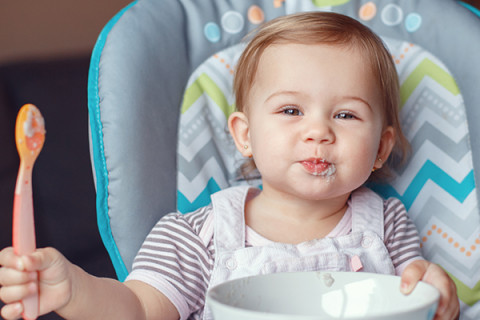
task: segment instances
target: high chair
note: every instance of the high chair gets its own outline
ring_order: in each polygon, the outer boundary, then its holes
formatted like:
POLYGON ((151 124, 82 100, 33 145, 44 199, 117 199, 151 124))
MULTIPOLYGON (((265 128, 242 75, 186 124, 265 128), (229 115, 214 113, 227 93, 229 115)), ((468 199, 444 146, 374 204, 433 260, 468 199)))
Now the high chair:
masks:
POLYGON ((412 146, 412 157, 392 183, 373 187, 382 196, 395 196, 402 200, 421 234, 424 256, 444 268, 457 284, 462 310, 461 319, 480 319, 480 212, 478 204, 480 169, 480 129, 476 122, 480 119, 480 64, 477 59, 480 48, 480 12, 467 5, 451 0, 394 1, 322 0, 227 0, 205 1, 183 0, 139 0, 133 2, 111 19, 100 34, 92 55, 89 75, 88 98, 92 161, 97 193, 98 223, 101 235, 120 280, 124 280, 131 269, 132 262, 145 237, 157 221, 165 214, 176 210, 185 213, 209 203, 209 194, 229 186, 248 182, 238 178, 238 168, 242 161, 227 133, 226 120, 235 107, 231 87, 236 60, 241 53, 243 36, 263 22, 290 13, 315 10, 332 11, 348 15, 364 23, 382 37, 391 52, 399 74, 401 86, 401 116, 403 129, 412 146))

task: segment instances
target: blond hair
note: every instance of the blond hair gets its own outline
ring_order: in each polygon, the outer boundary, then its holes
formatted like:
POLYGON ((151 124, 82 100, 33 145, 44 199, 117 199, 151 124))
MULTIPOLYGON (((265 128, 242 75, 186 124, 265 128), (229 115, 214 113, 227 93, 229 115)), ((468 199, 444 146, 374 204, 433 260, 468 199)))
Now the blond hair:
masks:
MULTIPOLYGON (((400 100, 398 76, 390 54, 379 37, 367 27, 356 20, 344 15, 330 12, 310 12, 288 15, 277 18, 263 24, 248 43, 237 64, 234 82, 234 90, 236 97, 236 110, 248 113, 247 103, 249 94, 255 79, 258 66, 261 57, 266 48, 274 44, 296 43, 301 44, 321 44, 348 47, 357 49, 363 55, 370 64, 373 75, 376 79, 382 96, 384 127, 391 126, 395 129, 395 146, 388 160, 381 169, 372 174, 371 179, 383 179, 391 175, 391 167, 395 168, 405 162, 409 149, 409 144, 401 130, 398 113, 400 100)), ((247 171, 251 171, 255 166, 252 159, 245 167, 247 171)))

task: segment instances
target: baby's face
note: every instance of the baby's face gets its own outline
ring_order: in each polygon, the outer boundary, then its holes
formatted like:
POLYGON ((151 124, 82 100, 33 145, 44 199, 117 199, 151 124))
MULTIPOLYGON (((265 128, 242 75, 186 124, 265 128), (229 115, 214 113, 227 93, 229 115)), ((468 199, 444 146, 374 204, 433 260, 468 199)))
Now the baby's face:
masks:
POLYGON ((385 140, 392 144, 393 129, 389 128, 385 131, 382 114, 381 97, 378 87, 366 59, 356 50, 337 46, 290 44, 279 44, 266 49, 261 58, 248 100, 249 141, 255 162, 262 176, 264 190, 271 190, 286 195, 315 200, 349 195, 351 191, 362 185, 368 178, 374 166, 379 167, 378 152, 385 140))

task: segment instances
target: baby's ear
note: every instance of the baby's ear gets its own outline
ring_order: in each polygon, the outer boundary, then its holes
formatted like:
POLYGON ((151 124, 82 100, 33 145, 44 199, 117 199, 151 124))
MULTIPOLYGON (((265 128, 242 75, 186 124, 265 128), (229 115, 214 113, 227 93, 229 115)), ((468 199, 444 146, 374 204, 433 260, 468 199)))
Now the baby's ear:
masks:
POLYGON ((245 157, 249 157, 252 155, 249 134, 249 124, 247 116, 242 112, 234 112, 229 116, 228 123, 228 127, 231 134, 234 140, 236 147, 241 154, 245 157))
POLYGON ((387 126, 384 130, 382 134, 378 151, 377 155, 377 159, 375 163, 375 167, 378 169, 381 168, 388 158, 395 144, 396 137, 395 130, 392 126, 387 126))

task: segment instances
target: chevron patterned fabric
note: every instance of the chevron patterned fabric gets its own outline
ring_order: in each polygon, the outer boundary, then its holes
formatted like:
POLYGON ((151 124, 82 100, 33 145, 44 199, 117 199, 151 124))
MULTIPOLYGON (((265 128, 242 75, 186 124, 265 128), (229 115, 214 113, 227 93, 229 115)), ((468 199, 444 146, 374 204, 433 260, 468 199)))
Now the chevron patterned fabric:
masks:
MULTIPOLYGON (((394 196, 402 200, 420 232, 425 257, 443 267, 456 282, 462 306, 462 319, 476 319, 480 318, 480 240, 480 226, 478 205, 467 121, 463 100, 455 81, 445 66, 435 56, 416 45, 393 39, 384 38, 396 64, 400 78, 402 103, 401 116, 404 131, 412 147, 412 156, 406 166, 397 172, 398 176, 391 184, 373 186, 374 190, 385 197, 394 196)), ((244 45, 239 44, 214 55, 202 64, 192 75, 187 85, 181 109, 178 150, 178 210, 185 213, 209 203, 211 194, 225 187, 248 183, 239 177, 238 169, 244 160, 236 150, 227 128, 227 117, 234 109, 234 98, 232 92, 233 69, 244 45)), ((249 183, 259 184, 258 180, 249 183)))
POLYGON ((232 139, 228 132, 227 123, 228 116, 234 111, 234 97, 232 92, 233 74, 233 67, 243 49, 243 45, 239 44, 211 57, 194 72, 188 82, 181 108, 179 128, 177 153, 178 173, 177 207, 180 212, 185 213, 206 205, 210 203, 210 195, 220 189, 245 183, 238 171, 238 169, 244 160, 236 150, 232 139))
POLYGON ((478 319, 480 315, 480 237, 480 220, 470 140, 464 102, 459 89, 449 71, 435 56, 418 46, 389 39, 385 39, 395 60, 401 83, 402 106, 401 115, 403 129, 412 147, 412 157, 405 167, 397 172, 398 176, 390 185, 376 186, 375 190, 384 196, 394 196, 402 200, 415 223, 422 237, 424 254, 427 259, 441 265, 455 281, 462 306, 462 319, 478 319))

